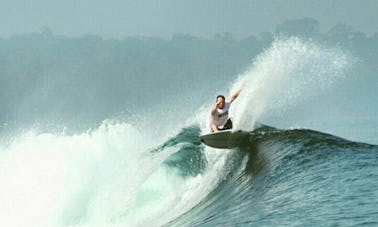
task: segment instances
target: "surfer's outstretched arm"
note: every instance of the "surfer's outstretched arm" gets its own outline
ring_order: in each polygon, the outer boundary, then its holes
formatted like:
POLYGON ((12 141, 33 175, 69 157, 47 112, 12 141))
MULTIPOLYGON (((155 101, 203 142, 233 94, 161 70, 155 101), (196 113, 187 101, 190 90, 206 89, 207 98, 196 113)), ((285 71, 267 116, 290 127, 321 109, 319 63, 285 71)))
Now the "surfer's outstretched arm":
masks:
POLYGON ((232 94, 230 98, 230 102, 232 102, 237 98, 244 87, 245 87, 246 81, 243 81, 240 88, 233 94, 232 94))

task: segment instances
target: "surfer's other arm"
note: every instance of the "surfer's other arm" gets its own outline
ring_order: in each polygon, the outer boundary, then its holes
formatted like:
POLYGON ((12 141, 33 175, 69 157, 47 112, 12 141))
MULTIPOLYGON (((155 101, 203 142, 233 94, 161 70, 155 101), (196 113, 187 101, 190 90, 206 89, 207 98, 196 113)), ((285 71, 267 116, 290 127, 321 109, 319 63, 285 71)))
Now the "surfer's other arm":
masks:
POLYGON ((243 81, 240 87, 236 92, 231 95, 230 100, 231 103, 237 98, 244 87, 245 87, 246 81, 243 81))

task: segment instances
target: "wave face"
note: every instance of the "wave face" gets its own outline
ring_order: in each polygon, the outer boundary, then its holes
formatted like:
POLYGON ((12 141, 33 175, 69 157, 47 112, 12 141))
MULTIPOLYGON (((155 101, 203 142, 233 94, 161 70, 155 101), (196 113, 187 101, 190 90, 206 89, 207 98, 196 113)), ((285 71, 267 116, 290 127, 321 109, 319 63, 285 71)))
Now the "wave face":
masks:
POLYGON ((0 222, 5 226, 197 226, 230 225, 234 226, 311 225, 377 225, 378 151, 376 136, 377 126, 361 123, 359 118, 352 122, 350 118, 342 118, 334 106, 341 91, 337 90, 338 86, 348 80, 348 72, 356 61, 348 54, 338 48, 329 48, 296 38, 276 39, 272 45, 256 58, 249 69, 230 84, 230 93, 239 87, 241 80, 248 83, 229 111, 235 119, 236 128, 245 130, 249 133, 238 149, 226 150, 213 149, 200 143, 198 136, 208 132, 208 114, 213 102, 204 103, 185 121, 176 122, 181 111, 166 111, 188 105, 180 103, 168 109, 158 107, 146 114, 142 112, 135 118, 105 120, 97 127, 84 132, 68 133, 64 130, 55 134, 39 128, 9 134, 0 147, 0 222), (353 132, 347 138, 362 138, 366 143, 354 142, 337 136, 344 136, 345 130, 353 132), (255 129, 256 120, 276 127, 265 126, 255 129), (320 124, 326 118, 330 123, 325 127, 320 124), (311 131, 302 127, 313 126, 311 131))
POLYGON ((378 146, 353 142, 330 135, 306 129, 280 130, 265 126, 252 131, 242 142, 242 146, 229 156, 225 164, 227 172, 223 174, 223 179, 213 191, 202 201, 184 215, 168 224, 168 226, 204 226, 227 225, 245 226, 252 225, 264 226, 281 225, 297 225, 301 226, 316 225, 376 225, 378 221, 378 214, 376 209, 377 197, 377 174, 378 146))

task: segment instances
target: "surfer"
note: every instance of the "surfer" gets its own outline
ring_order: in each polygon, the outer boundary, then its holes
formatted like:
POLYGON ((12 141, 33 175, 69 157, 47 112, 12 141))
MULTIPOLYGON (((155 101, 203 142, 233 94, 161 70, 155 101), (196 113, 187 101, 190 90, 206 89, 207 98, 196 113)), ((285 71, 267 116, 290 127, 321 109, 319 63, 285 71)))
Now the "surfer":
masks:
POLYGON ((229 101, 226 101, 225 96, 219 94, 216 98, 216 105, 212 108, 211 112, 210 123, 210 128, 212 132, 215 132, 228 129, 232 129, 233 123, 232 124, 232 119, 228 117, 229 109, 231 105, 231 104, 239 95, 241 91, 245 85, 245 82, 243 82, 241 88, 234 93, 230 98, 229 101))

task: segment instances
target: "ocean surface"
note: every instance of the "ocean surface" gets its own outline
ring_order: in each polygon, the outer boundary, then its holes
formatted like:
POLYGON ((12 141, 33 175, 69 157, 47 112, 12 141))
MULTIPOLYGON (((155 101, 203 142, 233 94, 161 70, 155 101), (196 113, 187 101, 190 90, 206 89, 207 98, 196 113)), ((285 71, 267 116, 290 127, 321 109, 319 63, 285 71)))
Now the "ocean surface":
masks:
MULTIPOLYGON (((105 107, 74 105, 67 116, 83 108, 74 123, 65 121, 66 115, 59 116, 57 121, 43 121, 45 110, 38 112, 44 102, 51 109, 67 97, 62 88, 57 96, 42 95, 56 90, 55 84, 76 85, 73 81, 50 78, 36 83, 50 86, 36 94, 23 96, 22 102, 10 102, 8 110, 15 117, 1 119, 0 168, 0 226, 260 226, 378 226, 378 155, 377 76, 364 76, 374 60, 367 61, 341 45, 333 45, 299 37, 278 37, 263 49, 238 73, 225 77, 193 80, 184 76, 171 83, 154 84, 161 94, 168 90, 173 94, 156 99, 134 99, 140 105, 126 104, 129 108, 101 119, 87 120, 92 113, 106 113, 105 107), (244 80, 247 84, 229 111, 234 119, 235 129, 248 132, 237 149, 214 149, 201 144, 198 136, 209 132, 208 124, 209 114, 217 93, 232 94, 244 80), (21 106, 36 106, 32 124, 25 124, 31 115, 21 106), (178 87, 177 91, 169 90, 168 86, 178 87)), ((150 91, 145 85, 151 78, 144 78, 144 83, 127 85, 136 89, 138 96, 143 97, 150 91)), ((101 83, 94 89, 76 93, 71 102, 101 91, 101 83)), ((127 98, 116 94, 104 97, 103 102, 116 104, 127 98)), ((128 81, 127 77, 119 81, 113 78, 109 90, 128 81)), ((1 95, 11 98, 11 87, 1 95)), ((83 80, 76 83, 90 84, 92 80, 83 80)), ((373 58, 377 50, 371 49, 373 58)))

